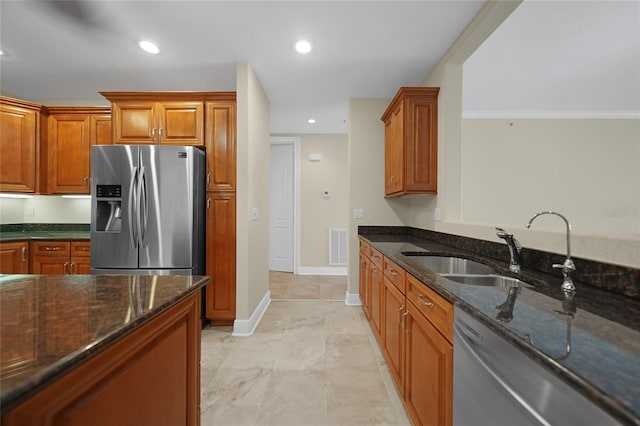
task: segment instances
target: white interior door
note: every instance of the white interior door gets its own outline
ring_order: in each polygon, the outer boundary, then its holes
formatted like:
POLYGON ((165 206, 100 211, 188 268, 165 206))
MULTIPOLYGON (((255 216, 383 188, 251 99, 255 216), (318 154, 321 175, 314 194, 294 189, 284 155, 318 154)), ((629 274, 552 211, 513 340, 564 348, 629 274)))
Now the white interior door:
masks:
POLYGON ((293 272, 294 268, 294 144, 272 144, 270 151, 270 221, 269 266, 271 271, 293 272))

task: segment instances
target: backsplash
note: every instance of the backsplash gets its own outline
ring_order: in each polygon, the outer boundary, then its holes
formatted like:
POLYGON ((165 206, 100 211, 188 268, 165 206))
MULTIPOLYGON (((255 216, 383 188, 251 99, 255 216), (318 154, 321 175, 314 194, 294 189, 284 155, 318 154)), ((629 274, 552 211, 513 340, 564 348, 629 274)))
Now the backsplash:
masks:
MULTIPOLYGON (((604 290, 636 299, 640 299, 640 269, 610 264, 579 258, 572 256, 576 269, 572 276, 576 282, 584 284, 604 290)), ((509 262, 509 252, 506 244, 416 228, 400 226, 358 226, 358 234, 370 234, 405 235, 425 239, 481 256, 489 257, 502 262, 509 262)), ((552 253, 524 247, 522 251, 523 262, 522 266, 523 271, 530 270, 558 276, 560 284, 563 276, 559 270, 552 268, 552 264, 562 264, 566 256, 562 254, 552 253)))

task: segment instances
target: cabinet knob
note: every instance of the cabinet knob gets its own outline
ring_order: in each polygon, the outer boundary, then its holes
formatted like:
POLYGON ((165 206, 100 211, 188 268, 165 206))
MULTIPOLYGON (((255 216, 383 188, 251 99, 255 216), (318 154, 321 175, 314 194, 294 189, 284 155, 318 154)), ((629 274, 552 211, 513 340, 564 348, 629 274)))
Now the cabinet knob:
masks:
POLYGON ((88 187, 89 178, 88 177, 84 177, 83 180, 83 185, 84 187, 88 187))
POLYGON ((27 249, 26 247, 22 247, 22 260, 23 262, 27 261, 27 249))
POLYGON ((209 197, 207 200, 207 209, 210 209, 211 201, 211 200, 209 197))
POLYGON ((156 128, 154 128, 156 127, 152 128, 152 138, 155 142, 156 138, 156 128))
POLYGON ((158 132, 159 138, 158 138, 160 142, 162 139, 162 135, 163 129, 164 128, 160 127, 158 132))
POLYGON ((60 247, 44 247, 45 251, 56 251, 60 250, 60 247))

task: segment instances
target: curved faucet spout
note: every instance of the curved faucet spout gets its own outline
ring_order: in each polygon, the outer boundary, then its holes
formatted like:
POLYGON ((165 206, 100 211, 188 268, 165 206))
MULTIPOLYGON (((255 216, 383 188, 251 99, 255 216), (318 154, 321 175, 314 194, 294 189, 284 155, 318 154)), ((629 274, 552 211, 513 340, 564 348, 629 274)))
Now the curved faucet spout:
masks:
POLYGON ((575 266, 571 258, 570 241, 570 236, 571 226, 566 217, 559 213, 552 211, 541 211, 534 215, 525 226, 530 229, 533 220, 542 215, 549 214, 558 216, 566 223, 566 241, 567 253, 565 262, 561 265, 555 264, 551 266, 555 267, 563 270, 564 281, 561 288, 565 291, 575 291, 575 287, 571 278, 571 273, 575 270, 575 266))
POLYGON ((566 217, 561 214, 557 212, 551 211, 542 211, 535 214, 529 221, 526 225, 526 228, 530 228, 533 221, 538 217, 542 215, 549 214, 555 215, 560 217, 564 221, 566 225, 566 234, 567 258, 571 260, 570 240, 570 236, 571 226, 569 222, 566 217))

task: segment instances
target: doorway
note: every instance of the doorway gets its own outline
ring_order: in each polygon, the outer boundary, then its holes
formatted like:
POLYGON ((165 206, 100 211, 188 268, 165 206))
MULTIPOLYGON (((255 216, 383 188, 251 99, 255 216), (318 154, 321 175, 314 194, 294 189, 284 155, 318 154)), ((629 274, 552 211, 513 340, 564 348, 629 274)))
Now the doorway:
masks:
POLYGON ((272 137, 270 151, 270 215, 269 238, 269 271, 289 272, 297 274, 298 269, 298 160, 299 138, 291 137, 272 137))

